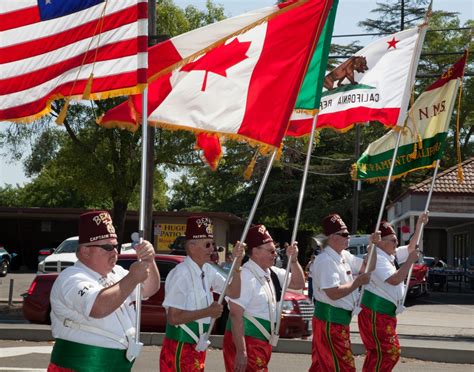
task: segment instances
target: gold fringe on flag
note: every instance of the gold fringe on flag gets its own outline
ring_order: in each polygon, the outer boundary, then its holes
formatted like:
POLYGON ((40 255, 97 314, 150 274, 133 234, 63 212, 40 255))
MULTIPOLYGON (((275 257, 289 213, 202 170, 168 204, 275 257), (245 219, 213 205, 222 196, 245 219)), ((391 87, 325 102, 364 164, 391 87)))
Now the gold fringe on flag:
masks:
POLYGON ((357 181, 357 174, 358 168, 357 163, 353 163, 351 166, 351 170, 350 172, 351 178, 353 181, 357 181))
MULTIPOLYGON (((457 179, 458 183, 464 182, 464 176, 462 166, 461 146, 460 141, 460 114, 462 94, 463 78, 464 78, 465 66, 464 67, 463 72, 460 80, 458 100, 457 110, 456 117, 456 147, 458 166, 457 175, 457 179)), ((466 52, 466 61, 468 61, 469 49, 466 49, 465 54, 466 52)), ((472 35, 472 30, 471 33, 472 35)))
POLYGON ((246 181, 249 181, 253 173, 253 172, 256 162, 259 152, 258 150, 257 150, 254 155, 249 164, 244 172, 243 176, 246 181))
POLYGON ((58 115, 55 122, 59 125, 63 125, 66 117, 68 108, 69 106, 70 99, 71 98, 67 97, 65 98, 65 102, 58 115))
POLYGON ((95 74, 91 73, 86 84, 83 94, 82 99, 87 100, 91 99, 90 98, 92 85, 94 75, 95 74))

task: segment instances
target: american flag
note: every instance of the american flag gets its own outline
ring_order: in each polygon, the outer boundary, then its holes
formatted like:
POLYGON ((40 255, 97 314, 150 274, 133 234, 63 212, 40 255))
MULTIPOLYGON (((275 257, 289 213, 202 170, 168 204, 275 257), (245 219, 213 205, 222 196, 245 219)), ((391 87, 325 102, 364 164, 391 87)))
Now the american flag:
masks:
POLYGON ((51 102, 55 99, 70 96, 82 96, 89 78, 93 73, 91 96, 96 99, 139 93, 147 82, 147 0, 1 0, 0 5, 0 120, 21 121, 30 121, 49 113, 51 102))

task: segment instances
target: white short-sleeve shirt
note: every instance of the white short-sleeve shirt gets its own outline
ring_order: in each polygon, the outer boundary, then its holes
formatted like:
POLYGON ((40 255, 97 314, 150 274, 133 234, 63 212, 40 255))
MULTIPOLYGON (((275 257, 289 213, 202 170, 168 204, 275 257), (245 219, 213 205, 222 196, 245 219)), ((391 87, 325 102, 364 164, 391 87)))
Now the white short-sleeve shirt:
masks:
MULTIPOLYGON (((241 277, 241 294, 239 298, 233 299, 226 296, 226 300, 236 303, 243 308, 246 314, 266 320, 270 320, 270 308, 273 313, 272 317, 275 321, 276 311, 276 298, 275 289, 270 274, 270 269, 264 270, 251 259, 242 266, 241 277), (271 290, 272 296, 271 300, 267 295, 271 290), (259 280, 255 275, 255 274, 261 279, 259 280), (264 284, 268 288, 263 288, 264 284)), ((287 270, 273 266, 271 269, 277 276, 282 287, 286 271, 287 270)))
MULTIPOLYGON (((188 255, 182 263, 178 264, 167 276, 165 284, 165 298, 163 304, 166 310, 171 307, 183 310, 198 310, 210 306, 213 301, 213 297, 212 292, 221 293, 224 287, 226 278, 208 263, 205 263, 201 269, 188 255), (204 277, 201 276, 204 272, 204 277)), ((210 323, 211 317, 200 319, 204 323, 210 323)))
POLYGON ((344 297, 337 300, 331 300, 324 290, 326 289, 339 287, 339 286, 353 281, 353 274, 358 274, 360 270, 363 260, 353 255, 344 249, 339 255, 331 246, 326 246, 320 254, 315 259, 310 268, 313 284, 313 295, 316 300, 333 306, 351 311, 353 310, 359 295, 357 289, 344 297))
MULTIPOLYGON (((396 257, 388 254, 381 249, 377 247, 377 259, 376 268, 371 276, 371 280, 366 287, 367 290, 379 296, 388 300, 397 306, 399 301, 403 299, 404 290, 404 286, 403 282, 393 286, 385 281, 397 272, 394 261, 396 257)), ((396 252, 397 260, 400 262, 404 262, 408 256, 408 251, 407 246, 397 248, 396 252)))
POLYGON ((127 329, 135 326, 136 314, 134 305, 135 297, 135 291, 129 296, 121 307, 111 314, 100 319, 91 317, 90 312, 100 291, 117 282, 127 275, 128 271, 117 264, 105 278, 79 261, 77 261, 74 265, 62 271, 54 283, 50 296, 51 308, 51 327, 53 337, 71 341, 96 346, 120 349, 126 349, 122 344, 110 338, 85 331, 64 326, 64 320, 69 319, 76 323, 94 327, 116 334, 119 338, 123 338, 127 329))

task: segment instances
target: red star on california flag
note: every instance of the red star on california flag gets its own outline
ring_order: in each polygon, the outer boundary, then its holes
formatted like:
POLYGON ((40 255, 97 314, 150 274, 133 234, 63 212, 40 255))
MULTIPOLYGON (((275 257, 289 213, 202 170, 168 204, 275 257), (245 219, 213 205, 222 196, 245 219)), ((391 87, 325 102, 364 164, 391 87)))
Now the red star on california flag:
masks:
POLYGON ((388 45, 388 49, 392 48, 392 46, 395 50, 396 48, 396 44, 401 40, 396 40, 394 36, 392 39, 392 40, 387 41, 388 45))

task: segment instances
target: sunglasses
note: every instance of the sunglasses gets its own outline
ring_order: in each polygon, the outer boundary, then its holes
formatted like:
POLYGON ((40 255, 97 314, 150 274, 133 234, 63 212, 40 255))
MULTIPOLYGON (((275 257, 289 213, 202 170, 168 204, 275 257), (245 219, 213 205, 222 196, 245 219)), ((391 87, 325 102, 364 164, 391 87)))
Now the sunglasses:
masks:
POLYGON ((115 249, 119 250, 118 249, 119 245, 117 244, 105 244, 101 245, 96 245, 92 247, 98 247, 106 251, 113 251, 115 249))
POLYGON ((206 248, 210 248, 211 246, 214 247, 216 246, 215 242, 207 242, 205 246, 206 248))
MULTIPOLYGON (((264 250, 272 255, 274 255, 276 253, 276 249, 264 249, 264 250)), ((261 248, 263 249, 263 247, 258 247, 261 248)))
POLYGON ((342 236, 340 237, 346 238, 350 237, 350 234, 348 233, 337 233, 334 235, 342 236))

